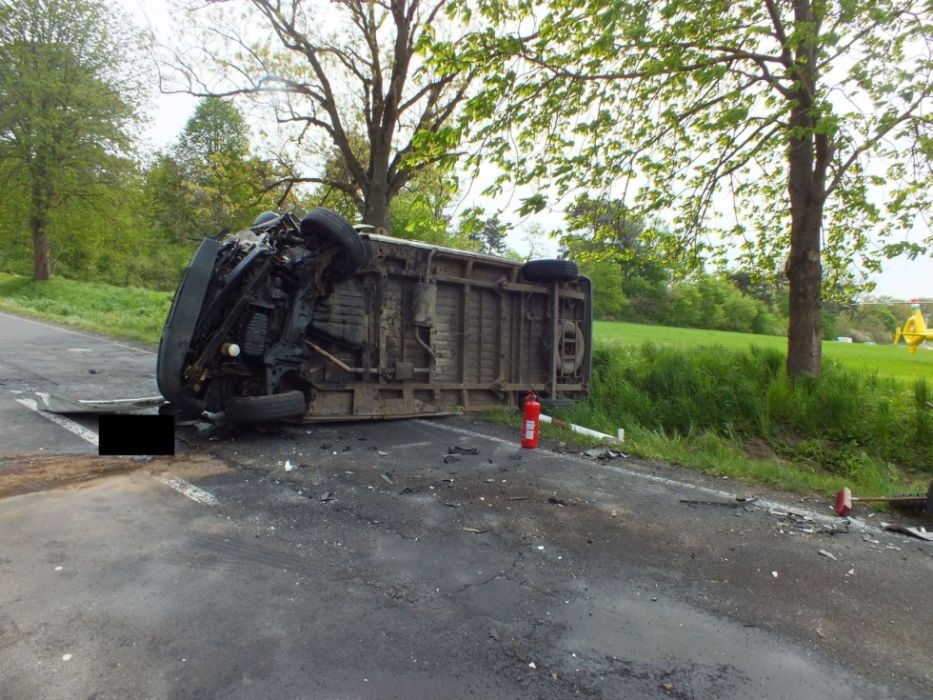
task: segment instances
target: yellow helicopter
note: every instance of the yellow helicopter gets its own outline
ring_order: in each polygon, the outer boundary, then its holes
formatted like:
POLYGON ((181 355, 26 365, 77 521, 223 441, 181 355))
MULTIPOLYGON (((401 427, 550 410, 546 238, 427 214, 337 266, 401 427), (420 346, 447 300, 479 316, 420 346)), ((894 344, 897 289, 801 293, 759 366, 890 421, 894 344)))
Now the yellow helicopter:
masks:
POLYGON ((903 328, 897 327, 893 344, 897 345, 902 337, 907 345, 911 353, 915 353, 918 347, 925 341, 933 341, 933 331, 928 330, 925 320, 921 311, 921 307, 919 299, 913 299, 911 304, 912 314, 910 318, 906 321, 903 328))

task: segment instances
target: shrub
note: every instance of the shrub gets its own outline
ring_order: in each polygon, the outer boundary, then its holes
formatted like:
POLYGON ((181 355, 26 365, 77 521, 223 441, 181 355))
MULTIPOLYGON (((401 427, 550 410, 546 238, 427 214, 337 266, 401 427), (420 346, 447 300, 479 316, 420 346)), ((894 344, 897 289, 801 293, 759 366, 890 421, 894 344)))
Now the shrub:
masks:
POLYGON ((784 371, 785 354, 769 349, 730 350, 722 347, 673 348, 648 344, 637 347, 598 345, 593 354, 593 374, 590 399, 575 409, 573 417, 611 432, 617 425, 636 426, 670 435, 684 436, 709 432, 725 437, 763 438, 780 454, 815 463, 828 472, 842 476, 858 475, 862 481, 882 483, 887 479, 886 461, 933 472, 926 454, 933 437, 929 387, 925 379, 918 379, 911 387, 895 380, 880 380, 874 373, 850 369, 826 360, 822 376, 791 380, 784 371))

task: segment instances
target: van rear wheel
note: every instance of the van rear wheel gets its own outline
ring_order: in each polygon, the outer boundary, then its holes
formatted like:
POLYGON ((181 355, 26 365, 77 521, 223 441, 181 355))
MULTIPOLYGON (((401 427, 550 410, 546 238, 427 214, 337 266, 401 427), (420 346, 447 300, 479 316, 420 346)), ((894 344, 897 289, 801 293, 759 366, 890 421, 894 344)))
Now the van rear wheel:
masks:
POLYGON ((567 282, 575 280, 580 276, 577 264, 568 260, 546 259, 528 261, 522 268, 522 276, 527 280, 533 282, 567 282))
POLYGON ((339 278, 347 278, 370 262, 371 255, 366 243, 348 221, 338 214, 330 210, 318 207, 310 211, 302 220, 300 225, 302 234, 306 236, 317 234, 327 239, 339 247, 339 251, 334 259, 333 268, 339 278))

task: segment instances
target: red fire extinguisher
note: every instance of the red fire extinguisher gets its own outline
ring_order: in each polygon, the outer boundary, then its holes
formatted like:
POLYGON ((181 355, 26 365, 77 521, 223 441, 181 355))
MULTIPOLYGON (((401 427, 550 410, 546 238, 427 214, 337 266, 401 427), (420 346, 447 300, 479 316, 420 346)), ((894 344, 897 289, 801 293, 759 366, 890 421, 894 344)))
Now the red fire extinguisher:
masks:
POLYGON ((532 391, 525 397, 521 436, 521 446, 524 448, 537 448, 539 437, 539 420, 541 412, 541 406, 535 393, 532 391))

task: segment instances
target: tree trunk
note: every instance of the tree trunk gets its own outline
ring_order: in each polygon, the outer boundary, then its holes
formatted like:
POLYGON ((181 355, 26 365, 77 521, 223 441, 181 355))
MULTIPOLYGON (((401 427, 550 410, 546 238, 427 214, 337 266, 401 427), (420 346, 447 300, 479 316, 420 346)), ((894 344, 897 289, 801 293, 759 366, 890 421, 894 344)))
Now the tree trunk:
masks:
POLYGON ((365 199, 365 209, 363 219, 364 223, 390 231, 389 212, 389 205, 386 188, 375 185, 371 185, 365 199))
POLYGON ((389 160, 388 144, 383 142, 371 144, 372 151, 368 185, 364 193, 364 223, 390 231, 389 210, 390 199, 388 178, 389 160))
POLYGON ((800 85, 791 96, 790 133, 788 160, 788 181, 791 215, 791 232, 790 251, 785 270, 789 283, 789 315, 787 372, 792 379, 806 375, 818 376, 821 371, 822 333, 821 314, 822 299, 821 236, 823 212, 826 193, 826 175, 832 149, 825 133, 817 133, 818 116, 813 97, 816 93, 817 70, 816 37, 819 31, 819 17, 814 14, 811 0, 793 0, 795 23, 810 25, 810 34, 796 45, 793 71, 800 85))
POLYGON ((34 216, 31 219, 31 228, 34 256, 34 281, 45 281, 49 279, 50 275, 49 244, 45 223, 41 218, 34 216))
POLYGON ((43 191, 40 183, 34 183, 32 187, 32 209, 30 219, 30 224, 34 255, 34 281, 47 281, 50 276, 50 266, 49 243, 47 229, 48 198, 43 191))
MULTIPOLYGON (((785 269, 789 284, 789 315, 787 372, 793 379, 806 374, 818 376, 821 370, 822 330, 821 323, 821 297, 822 275, 820 254, 822 221, 825 186, 825 148, 822 141, 815 141, 812 133, 790 140, 788 182, 791 210, 791 236, 789 257, 785 269)), ((802 131, 812 129, 812 115, 808 114, 805 100, 799 101, 791 116, 791 123, 802 131)))
POLYGON ((821 370, 822 335, 821 314, 821 295, 822 275, 820 259, 820 217, 815 220, 806 220, 799 225, 799 230, 791 230, 791 252, 786 271, 789 282, 789 315, 787 372, 792 377, 798 377, 806 374, 818 376, 821 370))

